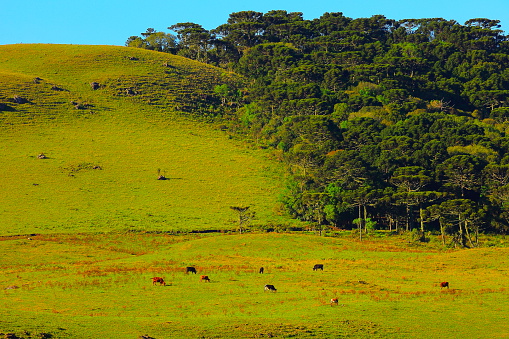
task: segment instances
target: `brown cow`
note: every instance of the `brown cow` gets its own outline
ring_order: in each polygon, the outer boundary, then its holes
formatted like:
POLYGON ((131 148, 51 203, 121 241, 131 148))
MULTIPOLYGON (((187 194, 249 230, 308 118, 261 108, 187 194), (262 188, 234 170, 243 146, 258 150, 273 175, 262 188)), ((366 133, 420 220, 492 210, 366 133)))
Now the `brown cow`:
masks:
POLYGON ((200 278, 200 281, 210 282, 210 280, 208 276, 204 275, 203 274, 200 278))
POLYGON ((449 288, 449 282, 441 282, 440 285, 441 289, 442 288, 446 287, 449 288))
POLYGON ((335 305, 334 304, 338 305, 338 298, 332 298, 330 301, 331 306, 335 305))
POLYGON ((163 285, 166 286, 166 284, 163 278, 159 277, 154 277, 152 278, 153 284, 154 285, 156 285, 156 283, 159 283, 159 285, 163 285))

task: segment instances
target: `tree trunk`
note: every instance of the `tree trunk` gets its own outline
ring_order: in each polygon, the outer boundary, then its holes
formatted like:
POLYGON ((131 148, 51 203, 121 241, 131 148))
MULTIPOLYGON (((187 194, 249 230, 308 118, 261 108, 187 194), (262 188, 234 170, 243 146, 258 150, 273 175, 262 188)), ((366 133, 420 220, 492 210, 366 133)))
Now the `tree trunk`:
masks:
POLYGON ((359 203, 359 209, 358 207, 359 213, 359 221, 358 226, 359 236, 359 240, 363 241, 362 240, 362 219, 361 206, 359 203))
POLYGON ((472 247, 476 247, 472 241, 470 234, 468 230, 468 221, 465 221, 465 230, 467 238, 470 243, 472 247))
POLYGON ((410 208, 409 204, 406 204, 406 231, 408 232, 410 228, 410 208))
POLYGON ((439 218, 440 232, 441 230, 442 239, 442 243, 445 247, 446 244, 445 237, 445 228, 442 221, 439 218))
POLYGON ((461 244, 463 247, 467 247, 466 244, 466 240, 464 231, 462 226, 463 222, 462 221, 461 216, 459 216, 458 221, 459 232, 458 232, 461 244))
POLYGON ((477 226, 475 230, 475 239, 476 247, 480 246, 479 245, 479 226, 477 226))
POLYGON ((422 203, 419 207, 420 224, 420 228, 422 233, 424 234, 424 218, 423 214, 422 203))
POLYGON ((363 221, 364 219, 364 225, 365 233, 368 233, 367 226, 367 221, 366 223, 367 217, 367 209, 365 204, 363 207, 364 216, 363 221))

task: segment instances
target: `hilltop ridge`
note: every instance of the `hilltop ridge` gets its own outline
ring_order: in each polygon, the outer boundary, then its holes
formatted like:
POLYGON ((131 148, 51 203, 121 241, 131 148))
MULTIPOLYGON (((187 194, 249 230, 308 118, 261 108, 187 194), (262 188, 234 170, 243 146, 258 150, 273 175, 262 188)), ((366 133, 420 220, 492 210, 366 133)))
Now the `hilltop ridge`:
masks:
POLYGON ((206 114, 208 109, 214 105, 213 92, 214 86, 226 83, 234 83, 239 81, 240 77, 215 67, 181 57, 158 52, 126 47, 108 46, 22 44, 0 46, 0 73, 4 81, 0 89, 0 102, 20 112, 29 112, 35 107, 40 111, 51 114, 53 109, 58 108, 68 112, 75 110, 75 105, 68 105, 72 102, 79 102, 94 106, 95 110, 114 108, 114 103, 119 104, 118 98, 126 99, 129 105, 139 104, 162 108, 167 111, 192 112, 206 114), (15 95, 23 97, 33 106, 20 106, 9 103, 15 95), (97 83, 97 89, 93 91, 91 83, 97 83))

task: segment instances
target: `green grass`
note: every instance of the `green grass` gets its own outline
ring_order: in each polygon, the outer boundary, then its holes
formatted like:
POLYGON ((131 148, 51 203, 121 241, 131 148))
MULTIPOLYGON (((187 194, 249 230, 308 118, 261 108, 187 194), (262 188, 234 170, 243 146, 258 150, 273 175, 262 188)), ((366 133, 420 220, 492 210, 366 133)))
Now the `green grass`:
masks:
POLYGON ((59 338, 91 338, 95 337, 130 338, 145 334, 158 338, 249 337, 272 334, 279 337, 416 338, 452 337, 457 338, 502 338, 508 335, 505 319, 507 307, 507 249, 492 248, 441 253, 432 247, 423 247, 410 253, 397 239, 384 239, 360 243, 348 238, 326 238, 309 235, 271 234, 169 236, 165 235, 126 233, 122 234, 53 235, 3 240, 0 244, 2 253, 15 252, 19 255, 1 263, 3 275, 0 285, 6 287, 15 285, 21 288, 2 290, 0 315, 4 322, 2 330, 14 332, 48 332, 59 338), (163 276, 169 286, 153 286, 150 279, 154 276, 163 276), (183 268, 189 265, 197 267, 198 275, 185 274, 183 268), (264 292, 263 286, 268 283, 277 286, 277 293, 264 292), (441 290, 436 283, 448 280, 452 287, 448 290, 441 290), (324 271, 311 271, 314 263, 324 263, 324 271), (339 297, 339 306, 331 307, 327 302, 333 297, 339 297), (211 283, 198 281, 201 274, 209 275, 211 283), (267 269, 263 275, 256 272, 261 265, 267 269))
POLYGON ((211 92, 214 85, 227 76, 221 70, 170 55, 142 50, 107 46, 13 45, 0 47, 0 71, 22 74, 3 78, 5 85, 0 88, 0 99, 16 109, 0 113, 0 142, 4 166, 0 167, 0 189, 3 193, 0 210, 0 234, 17 234, 88 231, 92 232, 125 229, 160 231, 235 229, 235 215, 230 206, 250 206, 257 215, 256 223, 277 222, 281 218, 273 213, 283 183, 281 166, 269 160, 269 153, 258 150, 251 150, 241 143, 233 141, 216 127, 186 120, 169 105, 164 108, 147 102, 163 99, 179 105, 171 96, 184 90, 211 92), (138 87, 143 94, 132 97, 117 95, 118 86, 110 85, 120 78, 135 82, 147 77, 160 86, 138 87), (77 111, 70 101, 90 103, 92 108, 77 111), (15 94, 30 100, 25 104, 8 103, 15 94), (106 87, 93 91, 88 84, 97 80, 106 87), (159 171, 170 179, 164 181, 156 180, 159 171), (52 91, 49 84, 55 84, 66 91, 52 91), (37 76, 43 79, 37 85, 31 80, 37 76), (36 159, 43 152, 49 159, 36 159), (163 67, 163 62, 171 63, 173 68, 163 67), (167 68, 179 74, 165 74, 167 68), (130 60, 127 56, 135 56, 138 60, 130 60), (200 80, 193 81, 199 74, 200 80))
POLYGON ((230 206, 250 206, 256 214, 253 225, 295 224, 279 214, 278 196, 284 185, 283 170, 267 151, 250 148, 220 130, 215 124, 192 121, 188 113, 210 114, 202 98, 211 95, 215 85, 243 81, 219 69, 167 54, 113 46, 9 45, 0 47, 0 102, 11 108, 0 112, 0 179, 0 333, 11 332, 25 338, 51 334, 53 338, 136 338, 145 334, 155 338, 260 338, 275 337, 332 338, 508 338, 506 319, 508 304, 508 251, 503 237, 483 241, 493 247, 470 250, 445 251, 434 242, 416 245, 401 237, 366 238, 362 243, 349 236, 325 237, 302 234, 255 233, 235 234, 236 216, 230 206), (169 286, 152 286, 151 277, 163 276, 169 286), (193 264, 199 275, 186 275, 182 269, 193 264), (263 292, 264 284, 276 285, 277 293, 263 292), (448 280, 452 288, 442 291, 436 284, 448 280), (19 105, 10 101, 16 95, 29 100, 19 105), (311 271, 315 263, 324 263, 325 271, 311 271), (224 233, 188 233, 188 231, 220 230, 224 233), (89 85, 95 80, 103 86, 94 92, 89 85), (327 302, 336 296, 340 304, 332 308, 327 302), (199 282, 201 274, 209 275, 211 283, 199 282), (125 95, 125 88, 136 90, 136 96, 125 95), (160 172, 170 180, 155 180, 160 172), (82 104, 86 109, 75 109, 73 102, 82 104), (267 273, 256 273, 262 265, 267 273), (36 158, 42 152, 48 159, 36 158))
POLYGON ((260 151, 249 150, 244 146, 228 140, 222 132, 183 122, 159 124, 123 122, 113 123, 102 119, 98 121, 89 120, 73 124, 48 126, 19 126, 0 135, 0 144, 5 145, 4 164, 0 169, 2 198, 0 221, 2 234, 22 234, 48 232, 103 231, 126 229, 162 231, 218 229, 234 229, 236 215, 228 206, 249 205, 257 214, 256 223, 279 219, 273 212, 282 183, 278 166, 267 159, 267 154, 260 151), (159 168, 169 180, 157 180, 159 168), (36 159, 42 151, 48 159, 36 159))

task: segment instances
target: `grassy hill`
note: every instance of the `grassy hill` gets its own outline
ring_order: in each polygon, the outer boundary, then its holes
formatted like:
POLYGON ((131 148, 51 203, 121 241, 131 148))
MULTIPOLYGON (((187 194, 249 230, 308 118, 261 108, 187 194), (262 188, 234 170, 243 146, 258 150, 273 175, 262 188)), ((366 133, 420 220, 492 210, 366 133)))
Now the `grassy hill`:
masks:
POLYGON ((212 93, 213 87, 218 84, 237 82, 241 79, 232 74, 205 64, 168 54, 138 49, 109 46, 57 45, 31 44, 27 45, 10 45, 0 46, 0 73, 3 79, 0 91, 3 101, 15 95, 24 97, 31 102, 30 108, 16 107, 20 112, 37 114, 30 117, 49 115, 60 120, 65 117, 76 116, 77 112, 71 102, 87 103, 93 111, 100 111, 104 114, 108 111, 116 111, 138 105, 137 109, 155 114, 154 106, 167 111, 198 109, 201 98, 212 93), (91 82, 99 83, 99 90, 91 90, 91 82), (34 83, 34 78, 39 78, 38 83, 34 83))
POLYGON ((107 46, 29 45, 0 45, 0 101, 7 109, 0 112, 0 145, 3 150, 3 165, 0 170, 2 198, 0 210, 0 234, 122 230, 127 229, 159 231, 216 229, 234 228, 236 216, 229 207, 249 205, 259 215, 256 222, 263 223, 279 219, 273 212, 281 185, 281 171, 263 152, 250 150, 243 145, 233 141, 212 125, 197 123, 179 117, 185 107, 200 110, 200 104, 194 97, 210 95, 215 85, 239 80, 219 69, 179 57, 145 50, 107 46), (25 103, 11 102, 15 96, 25 99, 25 103), (169 180, 157 181, 158 173, 164 174, 169 180), (89 85, 93 82, 100 83, 100 88, 95 90, 89 85), (44 153, 48 159, 37 159, 39 153, 44 153), (131 89, 134 94, 126 94, 126 89, 131 89))
MULTIPOLYGON (((236 215, 229 207, 249 205, 256 214, 255 224, 290 223, 278 213, 278 197, 283 188, 282 170, 266 151, 250 149, 212 124, 192 120, 188 113, 207 114, 207 99, 215 85, 240 81, 235 75, 176 56, 143 50, 108 46, 14 45, 0 47, 0 146, 1 152, 0 184, 0 337, 19 338, 289 338, 501 338, 509 336, 505 319, 508 302, 507 248, 494 247, 471 250, 443 250, 437 243, 412 244, 403 237, 368 237, 362 243, 350 235, 327 237, 296 233, 177 233, 171 231, 228 230, 236 228, 236 215), (168 286, 152 286, 151 277, 164 277, 168 286), (185 266, 196 266, 198 275, 184 274, 185 266), (275 284, 277 292, 264 292, 264 284, 275 284), (437 287, 440 281, 450 281, 450 290, 437 287), (324 264, 324 271, 311 270, 316 263, 324 264), (211 283, 199 281, 202 274, 210 276, 211 283), (339 305, 330 306, 329 299, 339 297, 339 305), (257 273, 260 266, 266 267, 264 275, 257 273), (100 88, 92 89, 91 82, 98 82, 100 88), (156 180, 161 173, 170 180, 156 180)), ((505 240, 499 237, 488 242, 494 246, 505 240)))

